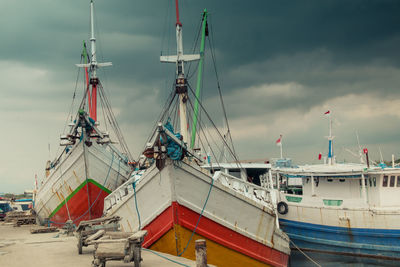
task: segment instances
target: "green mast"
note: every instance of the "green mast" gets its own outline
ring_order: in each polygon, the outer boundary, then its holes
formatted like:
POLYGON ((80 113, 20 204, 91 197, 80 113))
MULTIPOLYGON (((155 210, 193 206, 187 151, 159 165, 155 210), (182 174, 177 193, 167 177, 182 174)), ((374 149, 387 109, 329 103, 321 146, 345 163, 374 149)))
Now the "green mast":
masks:
POLYGON ((194 107, 193 121, 192 128, 192 133, 191 144, 190 146, 192 150, 193 148, 195 143, 196 133, 198 114, 199 104, 198 100, 200 96, 201 85, 202 81, 203 67, 204 58, 205 38, 207 34, 208 36, 207 29, 207 14, 208 14, 206 9, 204 9, 203 15, 201 43, 200 48, 200 58, 198 68, 197 82, 196 93, 196 97, 194 107))

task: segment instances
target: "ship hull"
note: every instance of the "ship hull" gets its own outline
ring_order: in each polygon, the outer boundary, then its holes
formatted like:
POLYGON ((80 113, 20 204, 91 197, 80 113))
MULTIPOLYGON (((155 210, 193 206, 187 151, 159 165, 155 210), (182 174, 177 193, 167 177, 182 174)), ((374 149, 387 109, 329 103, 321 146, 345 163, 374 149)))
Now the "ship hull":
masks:
POLYGON ((135 231, 140 227, 147 230, 148 234, 143 246, 159 251, 194 259, 194 243, 197 238, 206 239, 209 250, 207 257, 209 263, 221 266, 287 266, 290 252, 287 237, 275 226, 275 214, 268 208, 247 198, 231 189, 224 186, 218 182, 212 182, 212 178, 197 168, 183 162, 177 164, 167 159, 166 165, 160 172, 156 167, 149 168, 133 189, 132 184, 120 187, 104 201, 107 215, 117 215, 122 217, 121 226, 124 231, 135 231), (194 236, 190 239, 193 232, 194 236))
POLYGON ((384 211, 363 208, 355 209, 350 208, 342 209, 338 208, 316 207, 302 206, 298 204, 294 204, 288 203, 288 214, 280 216, 280 223, 281 227, 298 247, 303 250, 336 254, 385 259, 400 260, 400 226, 399 228, 400 213, 395 210, 391 211, 387 209, 384 211))
POLYGON ((130 168, 120 156, 112 150, 106 147, 108 145, 101 145, 94 142, 91 146, 84 145, 84 142, 80 142, 52 169, 50 174, 38 191, 36 197, 35 210, 41 224, 49 223, 53 225, 61 226, 68 220, 72 220, 74 224, 78 225, 81 220, 95 219, 103 215, 104 198, 114 189, 127 180, 130 172, 130 168))

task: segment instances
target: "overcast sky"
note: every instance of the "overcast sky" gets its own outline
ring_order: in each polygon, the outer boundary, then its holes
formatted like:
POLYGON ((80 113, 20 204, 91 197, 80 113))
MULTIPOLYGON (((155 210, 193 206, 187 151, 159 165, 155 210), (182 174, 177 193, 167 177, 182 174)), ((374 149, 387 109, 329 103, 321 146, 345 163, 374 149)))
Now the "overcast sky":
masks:
MULTIPOLYGON (((327 153, 328 119, 322 114, 330 109, 334 117, 335 153, 339 161, 359 161, 348 150, 357 151, 356 130, 359 134, 361 145, 368 148, 372 159, 380 159, 379 148, 387 161, 393 153, 396 158, 400 158, 400 15, 400 2, 395 0, 359 1, 298 1, 180 0, 185 52, 190 54, 199 26, 202 10, 206 7, 210 14, 210 24, 216 55, 218 72, 236 149, 241 159, 259 159, 279 157, 279 149, 274 142, 282 133, 284 155, 299 163, 317 163, 318 153, 327 153)), ((2 1, 0 12, 0 108, 2 147, 0 157, 0 192, 19 192, 33 187, 35 174, 42 180, 46 161, 56 156, 59 142, 71 104, 78 71, 74 64, 79 63, 83 40, 89 40, 89 0, 32 0, 2 1)), ((113 61, 113 66, 99 73, 132 153, 138 155, 169 93, 174 76, 174 66, 159 63, 160 54, 172 53, 175 49, 174 16, 174 0, 96 0, 96 34, 98 39, 99 61, 113 61)), ((218 102, 211 58, 207 57, 203 100, 212 110, 218 102)), ((78 98, 82 97, 82 82, 78 82, 78 98)))

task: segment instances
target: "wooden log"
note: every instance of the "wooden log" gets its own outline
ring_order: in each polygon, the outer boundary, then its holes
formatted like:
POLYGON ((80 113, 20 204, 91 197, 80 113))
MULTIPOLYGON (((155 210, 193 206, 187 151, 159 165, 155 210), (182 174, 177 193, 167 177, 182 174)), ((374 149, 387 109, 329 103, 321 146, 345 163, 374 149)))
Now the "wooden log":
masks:
POLYGON ((101 239, 103 238, 100 239, 91 241, 90 243, 93 244, 98 243, 96 244, 109 243, 125 243, 123 244, 127 243, 127 239, 101 239))
POLYGON ((110 258, 115 258, 124 259, 125 255, 125 243, 99 243, 95 253, 95 257, 99 259, 110 258))
POLYGON ((142 231, 138 231, 131 235, 128 239, 129 241, 140 242, 141 242, 141 241, 147 234, 147 230, 140 230, 142 231))
POLYGON ((81 221, 79 225, 82 226, 98 224, 108 222, 116 222, 120 220, 121 218, 118 216, 114 216, 112 217, 105 217, 94 219, 93 220, 81 221))
POLYGON ((105 230, 98 230, 97 232, 87 238, 86 238, 85 242, 90 242, 94 240, 96 240, 103 236, 105 234, 105 230))
POLYGON ((204 240, 200 239, 195 241, 195 245, 196 263, 196 267, 207 267, 207 258, 206 241, 204 240))
POLYGON ((133 233, 134 232, 108 232, 107 230, 106 234, 107 236, 111 236, 110 237, 115 239, 120 238, 126 238, 130 237, 133 233))
POLYGON ((60 230, 56 227, 43 227, 41 228, 33 228, 30 230, 31 234, 44 233, 54 232, 58 232, 60 230))

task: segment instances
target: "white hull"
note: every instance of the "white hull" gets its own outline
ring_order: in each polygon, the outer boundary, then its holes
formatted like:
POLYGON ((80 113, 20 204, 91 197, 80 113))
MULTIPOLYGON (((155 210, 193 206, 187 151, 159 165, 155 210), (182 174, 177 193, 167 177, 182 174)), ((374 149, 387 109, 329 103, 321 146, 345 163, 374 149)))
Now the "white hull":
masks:
MULTIPOLYGON (((214 182, 207 204, 204 209, 202 217, 210 220, 245 237, 285 254, 289 256, 288 237, 276 226, 276 216, 270 203, 268 194, 266 190, 251 184, 245 183, 248 187, 250 194, 254 197, 249 197, 227 186, 228 180, 221 172, 220 178, 214 182)), ((144 172, 142 177, 136 183, 136 197, 142 228, 146 228, 150 224, 165 210, 175 202, 199 215, 202 211, 211 185, 212 179, 204 169, 181 162, 177 166, 171 160, 167 160, 164 168, 160 171, 154 166, 144 172)), ((105 199, 105 214, 110 215, 117 215, 122 217, 121 226, 124 231, 136 231, 139 227, 138 214, 135 207, 135 196, 132 181, 129 181, 116 190, 105 199)), ((236 181, 243 184, 243 182, 232 177, 236 181)))
MULTIPOLYGON (((89 147, 82 142, 74 146, 72 150, 64 157, 56 167, 52 169, 50 174, 38 191, 36 197, 35 210, 39 219, 42 223, 49 217, 50 221, 63 222, 68 218, 58 218, 58 220, 52 220, 55 210, 62 205, 66 206, 75 204, 68 201, 70 196, 77 193, 76 191, 86 183, 99 184, 103 191, 105 190, 109 192, 116 188, 128 179, 130 172, 130 168, 120 156, 105 145, 100 145, 95 142, 89 147)), ((94 201, 102 202, 104 198, 100 196, 94 199, 90 199, 90 191, 89 193, 90 205, 88 200, 84 209, 88 210, 92 206, 94 206, 94 201)), ((70 219, 78 218, 82 214, 69 214, 70 219)))

